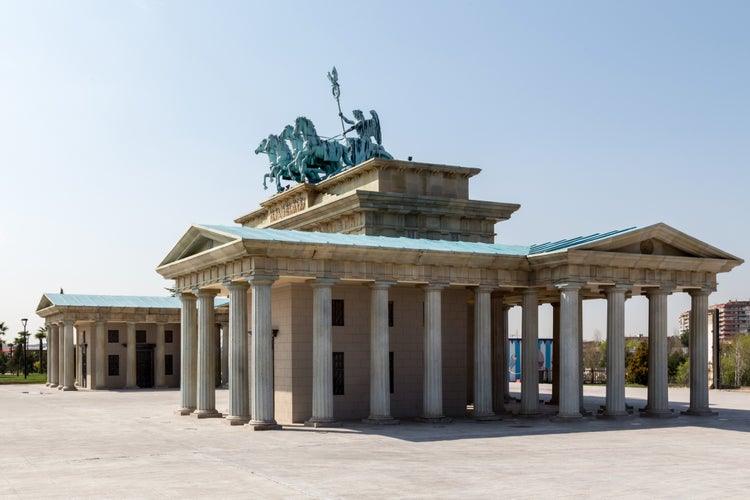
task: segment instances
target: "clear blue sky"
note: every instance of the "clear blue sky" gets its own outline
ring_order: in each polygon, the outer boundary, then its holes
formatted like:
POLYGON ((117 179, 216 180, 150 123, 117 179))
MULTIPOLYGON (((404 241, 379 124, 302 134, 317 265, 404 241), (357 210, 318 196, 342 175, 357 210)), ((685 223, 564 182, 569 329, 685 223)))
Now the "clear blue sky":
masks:
MULTIPOLYGON (((483 168, 472 184, 472 198, 523 204, 511 221, 497 225, 498 241, 522 244, 538 243, 618 228, 664 222, 741 258, 750 257, 750 173, 750 1, 370 2, 15 1, 3 0, 0 6, 0 317, 14 332, 26 316, 33 331, 43 323, 33 312, 44 292, 160 295, 169 284, 153 270, 191 223, 227 223, 257 207, 270 193, 260 187, 267 160, 251 153, 261 139, 302 115, 312 119, 323 136, 338 133, 340 126, 326 73, 335 64, 340 72, 342 108, 376 109, 382 121, 384 145, 396 158, 483 168)), ((710 303, 750 298, 750 264, 722 276, 710 303)), ((646 333, 645 298, 628 301, 627 334, 646 333)), ((586 304, 585 336, 606 331, 600 306, 586 304)), ((682 293, 670 300, 670 334, 689 301, 682 293)))

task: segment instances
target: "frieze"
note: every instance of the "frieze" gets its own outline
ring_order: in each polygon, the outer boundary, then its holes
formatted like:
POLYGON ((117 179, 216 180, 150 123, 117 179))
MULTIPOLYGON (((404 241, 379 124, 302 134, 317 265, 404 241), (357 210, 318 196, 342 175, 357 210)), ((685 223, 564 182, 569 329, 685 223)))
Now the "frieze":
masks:
POLYGON ((269 208, 269 221, 274 222, 293 214, 305 210, 307 207, 307 198, 306 194, 285 200, 279 204, 269 208))

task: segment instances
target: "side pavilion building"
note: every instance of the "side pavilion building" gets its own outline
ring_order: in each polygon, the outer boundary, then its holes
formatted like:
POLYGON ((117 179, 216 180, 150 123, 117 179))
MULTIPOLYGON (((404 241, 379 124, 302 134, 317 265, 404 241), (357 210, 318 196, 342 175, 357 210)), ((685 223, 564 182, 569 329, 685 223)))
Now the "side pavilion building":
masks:
POLYGON ((240 225, 192 225, 156 269, 175 284, 181 305, 182 413, 217 418, 211 369, 216 296, 228 296, 230 421, 259 429, 276 428, 279 422, 305 422, 311 425, 332 425, 343 419, 361 418, 374 423, 395 423, 397 418, 418 417, 430 421, 465 415, 469 404, 474 418, 491 419, 502 413, 506 387, 507 310, 513 306, 522 306, 523 361, 521 415, 538 414, 539 394, 537 371, 538 308, 542 304, 552 304, 558 376, 553 398, 559 405, 558 419, 581 418, 581 301, 600 297, 607 300, 608 385, 605 417, 627 417, 624 394, 624 303, 630 296, 645 295, 649 302, 649 374, 647 416, 671 416, 667 395, 667 296, 675 292, 691 295, 691 414, 709 414, 706 331, 709 294, 716 289, 716 276, 742 263, 740 259, 661 223, 540 245, 509 245, 494 242, 494 224, 510 218, 520 205, 469 200, 468 183, 479 169, 373 159, 316 184, 299 184, 264 201, 259 209, 234 221, 240 225))
MULTIPOLYGON (((180 329, 181 301, 174 297, 96 295, 45 293, 35 312, 44 319, 48 334, 48 386, 64 390, 75 390, 79 387, 91 389, 128 389, 158 387, 180 387, 180 329)), ((215 338, 217 356, 220 351, 221 333, 226 331, 226 301, 218 300, 217 304, 215 338)), ((224 365, 220 357, 216 362, 217 384, 224 365)))

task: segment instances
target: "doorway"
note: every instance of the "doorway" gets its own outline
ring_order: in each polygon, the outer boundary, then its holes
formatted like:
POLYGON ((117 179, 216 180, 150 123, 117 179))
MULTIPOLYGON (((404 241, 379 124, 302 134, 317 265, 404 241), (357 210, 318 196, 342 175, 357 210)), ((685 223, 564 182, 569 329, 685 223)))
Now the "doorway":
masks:
POLYGON ((154 365, 153 361, 154 353, 154 347, 151 345, 146 345, 142 346, 138 346, 136 350, 136 385, 140 388, 150 388, 154 386, 154 365))

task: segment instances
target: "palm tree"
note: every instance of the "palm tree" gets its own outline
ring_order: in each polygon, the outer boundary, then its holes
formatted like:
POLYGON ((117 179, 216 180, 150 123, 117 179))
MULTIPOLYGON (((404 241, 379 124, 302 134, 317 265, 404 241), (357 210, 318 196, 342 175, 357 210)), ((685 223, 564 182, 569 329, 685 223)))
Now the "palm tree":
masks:
POLYGON ((7 332, 8 328, 6 324, 4 322, 0 321, 0 355, 2 355, 2 349, 4 342, 3 335, 7 332))
POLYGON ((6 323, 0 321, 0 356, 4 355, 2 350, 4 342, 3 336, 7 331, 8 327, 4 324, 6 323))
POLYGON ((43 343, 43 339, 45 339, 47 335, 47 331, 46 326, 40 326, 37 331, 34 335, 37 340, 38 338, 39 344, 39 354, 38 358, 39 360, 39 374, 44 373, 44 366, 43 343))
POLYGON ((35 338, 39 339, 39 374, 43 373, 43 354, 42 343, 43 339, 45 339, 47 335, 47 331, 46 326, 41 326, 35 334, 35 338))

